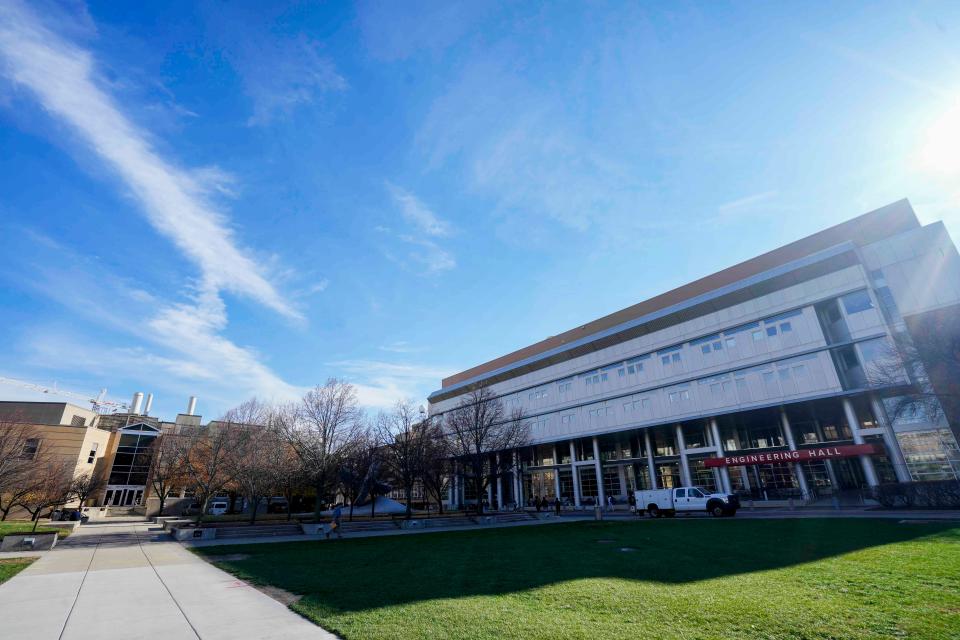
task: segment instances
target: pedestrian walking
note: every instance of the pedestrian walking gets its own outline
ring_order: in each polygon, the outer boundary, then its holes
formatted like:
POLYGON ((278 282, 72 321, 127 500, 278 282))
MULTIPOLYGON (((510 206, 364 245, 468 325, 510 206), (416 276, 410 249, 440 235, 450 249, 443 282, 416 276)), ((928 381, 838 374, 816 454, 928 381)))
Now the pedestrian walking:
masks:
POLYGON ((608 495, 610 496, 607 496, 608 509, 613 512, 614 506, 614 499, 612 495, 608 495))
MULTIPOLYGON (((342 538, 341 527, 342 509, 342 505, 339 503, 335 505, 333 512, 333 521, 331 525, 331 532, 335 531, 338 538, 342 538)), ((330 533, 329 531, 326 538, 329 538, 330 533)))
POLYGON ((535 507, 537 512, 541 512, 541 505, 540 498, 536 496, 534 496, 534 505, 535 507))
POLYGON ((546 496, 541 497, 541 504, 540 506, 542 510, 546 510, 549 508, 549 504, 546 496))
POLYGON ((561 516, 561 502, 559 496, 556 496, 554 502, 554 507, 556 516, 559 517, 561 516))
POLYGON ((636 497, 634 493, 630 492, 628 497, 628 501, 629 509, 631 513, 636 513, 637 508, 636 507, 636 497))

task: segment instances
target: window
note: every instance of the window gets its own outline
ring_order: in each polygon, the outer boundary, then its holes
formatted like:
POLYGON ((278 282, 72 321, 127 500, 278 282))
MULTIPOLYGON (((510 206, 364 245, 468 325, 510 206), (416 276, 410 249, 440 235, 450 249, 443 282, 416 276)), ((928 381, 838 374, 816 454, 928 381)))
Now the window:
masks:
POLYGON ((714 351, 718 351, 722 350, 722 345, 721 341, 718 340, 713 342, 712 346, 714 351))
POLYGON ((679 498, 685 498, 686 496, 686 489, 677 489, 676 492, 676 497, 679 498))
POLYGON ((763 339, 763 333, 759 330, 753 330, 751 336, 752 334, 752 339, 755 341, 759 341, 763 339))
POLYGON ((872 309, 873 305, 869 295, 866 290, 861 290, 846 295, 841 298, 845 311, 848 315, 872 309))
POLYGON ((766 328, 766 335, 772 337, 777 335, 777 330, 776 326, 771 326, 766 328))
POLYGON ((719 383, 714 383, 709 386, 710 391, 712 396, 719 396, 721 392, 721 387, 719 383))
POLYGON ((788 321, 789 322, 784 322, 779 325, 780 331, 781 333, 785 333, 793 331, 792 330, 792 326, 790 322, 788 321))
POLYGON ((633 402, 628 402, 623 404, 623 408, 625 413, 629 413, 629 412, 633 411, 635 403, 633 402))
POLYGON ((87 464, 91 464, 95 461, 96 455, 98 449, 99 443, 95 442, 91 444, 91 448, 88 454, 87 464))
POLYGON ((542 389, 538 389, 528 394, 528 400, 542 399, 548 397, 547 391, 542 389))
POLYGON ((650 399, 648 398, 642 398, 641 401, 641 407, 645 409, 650 407, 650 399))
POLYGON ((81 416, 75 415, 71 419, 71 426, 82 427, 86 425, 86 418, 81 416))
POLYGON ((600 378, 602 381, 606 381, 608 378, 608 374, 605 372, 601 374, 600 378))
POLYGON ((711 348, 709 344, 703 344, 705 345, 701 345, 701 350, 703 354, 709 354, 711 350, 711 348))
POLYGON ((568 414, 564 414, 561 418, 561 424, 572 424, 575 420, 575 413, 570 413, 568 414))
POLYGON ((780 369, 778 373, 779 373, 779 378, 784 381, 788 380, 790 377, 790 373, 788 369, 780 369))
POLYGON ((690 395, 688 390, 684 390, 680 391, 680 399, 683 400, 688 400, 690 399, 690 395))
POLYGON ((619 370, 618 368, 618 377, 624 377, 626 374, 626 372, 624 368, 620 368, 619 370))
POLYGON ((26 460, 30 460, 34 459, 38 452, 41 442, 41 440, 37 438, 30 438, 25 441, 20 457, 20 458, 26 460))
POLYGON ((673 363, 679 363, 681 359, 681 357, 679 353, 674 353, 671 355, 671 359, 673 363))
POLYGON ((633 365, 631 365, 627 367, 627 370, 629 374, 634 374, 636 370, 635 366, 633 365))
POLYGON ((726 345, 728 349, 736 346, 736 338, 732 336, 730 336, 725 338, 726 345))
POLYGON ((801 364, 792 367, 792 372, 794 377, 798 378, 802 377, 806 375, 806 365, 801 364))
POLYGON ((558 383, 558 390, 561 394, 572 390, 572 382, 568 381, 563 381, 558 383))
POLYGON ((670 363, 670 357, 668 356, 661 356, 661 361, 663 365, 669 365, 670 363))

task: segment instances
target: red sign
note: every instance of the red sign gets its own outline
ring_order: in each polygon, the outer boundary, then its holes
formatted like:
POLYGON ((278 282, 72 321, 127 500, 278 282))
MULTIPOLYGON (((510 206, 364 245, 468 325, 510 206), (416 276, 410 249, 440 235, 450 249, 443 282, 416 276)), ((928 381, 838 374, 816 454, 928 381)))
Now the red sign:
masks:
POLYGON ((843 445, 787 451, 779 451, 767 453, 754 453, 704 459, 705 467, 742 466, 774 463, 799 462, 831 458, 837 458, 884 453, 879 445, 871 444, 861 444, 859 445, 843 445))

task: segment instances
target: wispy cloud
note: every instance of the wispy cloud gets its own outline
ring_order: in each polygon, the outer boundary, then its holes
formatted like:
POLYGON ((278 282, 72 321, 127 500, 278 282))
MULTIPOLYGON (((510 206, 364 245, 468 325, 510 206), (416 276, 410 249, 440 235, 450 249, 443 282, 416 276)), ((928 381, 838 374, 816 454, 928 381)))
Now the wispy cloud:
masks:
POLYGON ((451 235, 452 227, 448 222, 440 218, 412 193, 388 182, 387 187, 399 208, 404 219, 421 232, 430 236, 443 237, 451 235))
POLYGON ((435 389, 441 379, 451 374, 452 369, 427 365, 404 363, 399 364, 373 360, 345 360, 326 363, 345 373, 346 377, 356 385, 360 402, 365 406, 377 408, 385 408, 394 404, 397 400, 425 398, 428 393, 435 389))
POLYGON ((415 346, 406 341, 396 341, 385 345, 381 345, 379 349, 387 352, 404 354, 421 352, 426 350, 422 347, 415 346))
POLYGON ((374 226, 374 231, 394 237, 406 246, 401 257, 391 251, 386 252, 387 257, 404 266, 412 267, 427 276, 456 268, 456 260, 452 252, 440 245, 437 239, 452 235, 454 230, 451 224, 436 214, 414 194, 393 184, 388 182, 386 186, 396 206, 407 225, 404 230, 394 233, 391 228, 381 225, 374 226))
POLYGON ((153 227, 169 239, 200 268, 205 289, 223 289, 248 296, 290 318, 301 318, 299 314, 266 278, 261 267, 240 248, 224 214, 210 198, 211 190, 222 193, 231 182, 222 171, 209 169, 191 172, 162 157, 151 144, 147 134, 135 125, 103 88, 107 83, 99 76, 90 52, 67 42, 45 26, 26 6, 14 1, 6 5, 0 15, 0 50, 4 75, 33 93, 47 112, 73 128, 97 155, 113 169, 142 208, 153 227))
POLYGON ((764 191, 764 192, 753 194, 724 203, 717 207, 718 211, 722 213, 730 213, 749 208, 759 203, 770 200, 778 195, 778 191, 764 191))
POLYGON ((209 26, 208 35, 209 39, 240 77, 245 92, 252 102, 253 111, 247 123, 253 126, 266 125, 291 115, 300 108, 317 104, 328 95, 345 91, 349 86, 347 80, 340 74, 332 57, 326 54, 323 43, 296 29, 288 29, 283 13, 287 10, 279 4, 257 3, 243 7, 239 3, 216 3, 206 11, 209 26))

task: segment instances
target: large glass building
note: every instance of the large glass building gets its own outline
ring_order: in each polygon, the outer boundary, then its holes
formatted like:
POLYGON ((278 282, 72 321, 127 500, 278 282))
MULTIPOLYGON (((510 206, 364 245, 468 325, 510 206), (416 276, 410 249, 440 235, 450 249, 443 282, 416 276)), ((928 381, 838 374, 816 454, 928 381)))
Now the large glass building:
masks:
MULTIPOLYGON (((488 386, 508 410, 522 409, 530 425, 529 445, 510 451, 490 452, 492 478, 486 498, 494 506, 557 496, 580 507, 611 496, 622 503, 633 489, 695 485, 739 494, 754 501, 795 500, 810 502, 838 495, 866 495, 883 483, 957 479, 960 473, 957 437, 960 420, 949 402, 936 402, 936 394, 956 396, 960 358, 960 256, 941 222, 921 226, 906 199, 858 217, 587 324, 451 376, 430 397, 430 414, 442 417, 479 386, 488 386)), ((477 500, 459 472, 452 483, 451 502, 457 506, 477 500)))

